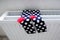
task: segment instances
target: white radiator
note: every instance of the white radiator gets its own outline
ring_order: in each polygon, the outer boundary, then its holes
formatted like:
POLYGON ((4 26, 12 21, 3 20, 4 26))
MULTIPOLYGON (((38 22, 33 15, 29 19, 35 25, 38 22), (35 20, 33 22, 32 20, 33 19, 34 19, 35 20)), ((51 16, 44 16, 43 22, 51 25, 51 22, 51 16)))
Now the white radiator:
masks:
POLYGON ((47 32, 38 33, 32 34, 27 34, 23 28, 18 22, 17 24, 17 20, 20 16, 21 12, 19 11, 8 11, 3 14, 0 18, 0 25, 4 31, 7 36, 8 36, 9 40, 60 40, 60 10, 41 10, 42 15, 41 16, 45 22, 47 26, 47 32))

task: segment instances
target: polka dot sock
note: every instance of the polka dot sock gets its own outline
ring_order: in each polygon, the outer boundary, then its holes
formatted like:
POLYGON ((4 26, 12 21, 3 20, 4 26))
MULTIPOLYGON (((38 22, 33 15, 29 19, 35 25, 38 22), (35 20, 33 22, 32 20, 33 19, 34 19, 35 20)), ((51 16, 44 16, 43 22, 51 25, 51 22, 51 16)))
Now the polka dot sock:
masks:
POLYGON ((29 18, 31 14, 30 15, 31 10, 23 10, 21 17, 23 18, 18 19, 23 21, 19 21, 22 26, 27 33, 29 34, 33 34, 37 31, 35 31, 35 27, 33 27, 33 24, 31 19, 29 18))
POLYGON ((47 31, 46 30, 46 26, 44 21, 36 19, 37 20, 33 20, 35 26, 38 33, 43 32, 47 31))
POLYGON ((31 20, 33 20, 33 24, 34 24, 38 33, 43 32, 47 31, 45 30, 47 29, 44 21, 42 21, 42 18, 40 16, 40 11, 38 10, 33 10, 32 13, 33 11, 32 15, 36 17, 31 20))
POLYGON ((23 23, 21 23, 23 27, 28 34, 32 34, 36 32, 35 30, 35 26, 34 28, 31 20, 32 19, 26 18, 23 23))

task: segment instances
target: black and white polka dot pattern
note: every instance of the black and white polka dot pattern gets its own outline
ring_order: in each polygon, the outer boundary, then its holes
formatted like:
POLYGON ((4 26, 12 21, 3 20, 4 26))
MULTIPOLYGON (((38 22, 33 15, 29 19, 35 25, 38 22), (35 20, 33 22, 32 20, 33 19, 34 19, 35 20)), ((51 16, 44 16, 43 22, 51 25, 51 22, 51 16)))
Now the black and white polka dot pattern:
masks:
POLYGON ((31 10, 26 10, 28 9, 24 10, 23 9, 22 16, 23 17, 29 17, 33 14, 31 12, 33 11, 31 10))
POLYGON ((36 16, 37 17, 33 19, 34 24, 38 33, 43 32, 47 31, 45 30, 47 29, 44 21, 42 21, 42 18, 40 16, 40 11, 39 10, 34 13, 32 14, 36 16), (38 12, 38 13, 37 14, 37 12, 38 12))
POLYGON ((32 10, 33 13, 31 14, 34 15, 40 16, 41 14, 39 10, 32 10))
POLYGON ((31 15, 40 16, 41 14, 39 10, 35 10, 25 9, 27 10, 23 10, 22 15, 22 17, 30 17, 31 15))
POLYGON ((39 10, 30 10, 30 9, 23 10, 21 17, 24 17, 26 19, 21 23, 23 27, 28 34, 33 34, 33 33, 36 33, 36 29, 39 34, 40 32, 45 32, 47 28, 46 28, 46 26, 44 21, 42 21, 42 19, 40 15, 42 14, 40 12, 39 10), (32 20, 29 18, 32 15, 36 16, 37 17, 32 20), (33 25, 35 25, 33 26, 33 25), (34 27, 35 26, 35 27, 34 27))
POLYGON ((32 34, 36 32, 35 30, 35 26, 34 28, 31 20, 32 19, 26 18, 28 19, 25 19, 23 23, 21 23, 23 27, 28 34, 32 34))
POLYGON ((42 32, 46 32, 46 28, 47 29, 44 21, 40 20, 35 20, 34 23, 36 24, 34 24, 38 33, 42 32))
POLYGON ((32 10, 23 10, 21 17, 24 17, 25 19, 23 23, 21 23, 23 27, 28 34, 32 34, 36 32, 35 29, 35 27, 33 27, 33 24, 31 19, 29 18, 32 14, 32 10))

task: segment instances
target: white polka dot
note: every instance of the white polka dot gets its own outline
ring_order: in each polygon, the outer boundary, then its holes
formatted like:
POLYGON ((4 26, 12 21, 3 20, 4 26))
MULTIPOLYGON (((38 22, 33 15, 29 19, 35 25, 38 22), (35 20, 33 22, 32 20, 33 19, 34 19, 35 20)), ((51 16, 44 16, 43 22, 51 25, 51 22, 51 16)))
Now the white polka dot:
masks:
POLYGON ((34 13, 33 15, 35 15, 34 13))
POLYGON ((29 33, 31 33, 30 30, 29 33))
POLYGON ((26 21, 25 24, 26 25, 27 25, 26 21))
POLYGON ((35 20, 36 20, 36 18, 32 19, 35 20))
POLYGON ((35 28, 33 27, 32 27, 33 29, 35 28))
POLYGON ((30 15, 26 16, 29 17, 29 16, 30 15))
POLYGON ((24 21, 20 22, 23 23, 23 22, 24 21))
POLYGON ((47 25, 42 25, 45 26, 47 25))
POLYGON ((36 8, 35 11, 37 11, 36 8))
POLYGON ((32 21, 29 22, 32 23, 32 21))
POLYGON ((35 12, 34 10, 33 12, 35 12))
POLYGON ((30 27, 32 25, 27 25, 30 27))
POLYGON ((43 25, 42 21, 40 24, 43 25))
POLYGON ((29 12, 28 14, 30 14, 29 12))
POLYGON ((29 27, 26 28, 29 29, 29 27))
POLYGON ((37 14, 36 11, 35 14, 37 14))
POLYGON ((37 18, 40 19, 40 17, 37 18))
POLYGON ((27 15, 29 14, 24 14, 27 15))
POLYGON ((31 28, 30 31, 33 31, 31 28))
POLYGON ((38 24, 35 25, 38 26, 38 24))
POLYGON ((37 12, 39 12, 38 10, 37 12))
POLYGON ((26 21, 29 21, 29 19, 26 19, 26 21))
POLYGON ((33 32, 35 32, 34 30, 33 32))
POLYGON ((36 15, 35 15, 36 17, 38 16, 36 15))
POLYGON ((39 30, 38 28, 37 30, 39 30))
POLYGON ((35 22, 32 23, 35 24, 35 22))
POLYGON ((44 29, 43 26, 42 29, 44 29))
POLYGON ((39 15, 38 13, 37 15, 39 15))
POLYGON ((39 31, 42 32, 42 30, 39 31))
POLYGON ((28 13, 28 12, 29 11, 25 12, 28 13))
POLYGON ((36 21, 39 23, 39 20, 36 21))
POLYGON ((23 27, 26 28, 26 26, 23 27))

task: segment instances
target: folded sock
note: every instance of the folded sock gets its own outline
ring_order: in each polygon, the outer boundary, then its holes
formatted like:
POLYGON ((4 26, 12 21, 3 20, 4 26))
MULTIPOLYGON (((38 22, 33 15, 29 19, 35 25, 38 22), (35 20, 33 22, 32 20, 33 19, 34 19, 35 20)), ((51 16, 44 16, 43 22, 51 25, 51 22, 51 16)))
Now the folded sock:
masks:
POLYGON ((32 10, 33 13, 31 14, 36 17, 32 19, 35 26, 38 33, 43 32, 45 32, 47 28, 46 27, 45 22, 43 21, 41 16, 40 15, 40 11, 38 10, 32 10))
POLYGON ((31 14, 31 12, 30 14, 31 10, 23 10, 21 17, 23 18, 18 19, 23 21, 20 21, 20 23, 24 29, 28 34, 33 34, 37 31, 35 31, 35 27, 33 27, 33 24, 31 19, 29 18, 31 14))
POLYGON ((22 24, 23 27, 28 34, 32 34, 36 32, 34 27, 33 26, 32 21, 31 23, 31 19, 27 18, 26 18, 22 24))

